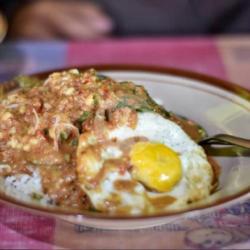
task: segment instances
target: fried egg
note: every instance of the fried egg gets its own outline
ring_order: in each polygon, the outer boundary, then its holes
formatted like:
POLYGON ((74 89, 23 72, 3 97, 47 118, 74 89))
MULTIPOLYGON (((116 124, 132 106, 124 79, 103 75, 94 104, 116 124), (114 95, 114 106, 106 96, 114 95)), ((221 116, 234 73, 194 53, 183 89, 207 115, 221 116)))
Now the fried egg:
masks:
POLYGON ((180 126, 156 113, 150 112, 137 113, 137 123, 134 128, 124 125, 111 129, 107 129, 107 142, 99 143, 95 135, 91 132, 86 133, 81 135, 79 142, 77 153, 77 172, 80 184, 83 189, 89 197, 94 208, 99 211, 117 214, 125 214, 132 215, 157 213, 175 209, 182 209, 190 203, 206 198, 210 193, 212 187, 213 171, 202 148, 198 145, 182 130, 180 126))

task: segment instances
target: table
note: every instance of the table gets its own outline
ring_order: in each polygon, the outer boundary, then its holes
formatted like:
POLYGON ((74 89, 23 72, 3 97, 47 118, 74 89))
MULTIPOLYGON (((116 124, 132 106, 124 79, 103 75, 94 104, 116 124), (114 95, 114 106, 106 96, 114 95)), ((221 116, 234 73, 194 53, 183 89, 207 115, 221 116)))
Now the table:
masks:
MULTIPOLYGON (((67 67, 74 67, 78 65, 109 64, 134 64, 175 67, 207 74, 235 82, 244 87, 250 89, 250 37, 226 37, 204 38, 200 37, 192 38, 163 38, 111 39, 81 42, 31 42, 27 41, 15 43, 8 43, 0 45, 0 81, 12 78, 12 76, 46 70, 67 67)), ((101 249, 105 248, 122 249, 152 249, 157 248, 161 249, 184 248, 207 248, 211 242, 204 242, 199 245, 190 242, 189 234, 195 230, 199 230, 216 234, 223 234, 223 240, 216 243, 218 248, 229 249, 233 248, 250 249, 250 200, 244 200, 229 208, 220 210, 203 216, 184 221, 179 221, 159 227, 134 231, 108 231, 89 228, 83 226, 66 224, 47 217, 33 215, 16 208, 0 203, 0 248, 17 249, 51 249, 64 248, 101 249)))

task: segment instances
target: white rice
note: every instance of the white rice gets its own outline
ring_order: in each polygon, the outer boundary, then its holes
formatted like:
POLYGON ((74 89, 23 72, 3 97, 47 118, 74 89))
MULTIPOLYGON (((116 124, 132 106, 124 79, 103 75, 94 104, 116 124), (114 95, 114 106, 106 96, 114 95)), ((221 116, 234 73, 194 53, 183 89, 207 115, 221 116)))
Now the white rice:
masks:
POLYGON ((0 172, 6 169, 9 170, 10 170, 10 166, 6 164, 0 164, 0 172))
MULTIPOLYGON (((44 205, 48 206, 53 204, 52 200, 48 195, 44 194, 42 188, 41 177, 38 170, 34 170, 32 175, 31 176, 27 174, 19 174, 6 177, 7 178, 1 177, 0 180, 0 191, 4 193, 5 195, 10 196, 19 200, 30 203, 35 203, 40 205, 44 205)), ((0 170, 4 168, 8 167, 8 165, 0 165, 0 170)))

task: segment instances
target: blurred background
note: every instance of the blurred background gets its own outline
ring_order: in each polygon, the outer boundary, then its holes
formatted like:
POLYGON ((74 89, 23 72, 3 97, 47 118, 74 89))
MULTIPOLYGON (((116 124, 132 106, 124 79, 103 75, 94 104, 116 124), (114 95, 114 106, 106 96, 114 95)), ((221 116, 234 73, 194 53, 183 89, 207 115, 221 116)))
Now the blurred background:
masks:
POLYGON ((222 69, 218 72, 220 67, 217 62, 212 66, 214 60, 210 54, 211 40, 216 39, 216 49, 220 51, 220 37, 224 38, 224 42, 231 44, 236 42, 236 49, 232 52, 234 57, 249 57, 248 40, 245 39, 250 31, 250 0, 212 0, 208 1, 202 0, 74 0, 0 0, 0 49, 0 79, 6 79, 15 74, 26 72, 40 71, 47 69, 75 65, 107 63, 130 63, 149 64, 178 67, 187 69, 191 69, 205 73, 211 73, 217 76, 223 76, 222 69), (199 61, 192 66, 191 54, 199 61), (204 64, 209 64, 204 66, 200 66, 201 58, 204 64), (208 70, 207 67, 214 67, 214 70, 208 70), (161 50, 154 50, 157 45, 161 50), (228 37, 234 38, 228 42, 228 37), (187 62, 182 66, 182 60, 187 62), (243 42, 239 47, 239 41, 243 42))
POLYGON ((0 0, 1 9, 3 14, 8 21, 8 34, 7 39, 34 39, 38 40, 65 39, 72 39, 76 40, 89 39, 98 39, 110 36, 159 36, 166 35, 170 36, 175 35, 179 36, 192 35, 206 35, 242 33, 248 33, 250 30, 250 2, 246 0, 222 0, 218 1, 214 0, 207 1, 199 0, 87 0, 21 0, 0 0))

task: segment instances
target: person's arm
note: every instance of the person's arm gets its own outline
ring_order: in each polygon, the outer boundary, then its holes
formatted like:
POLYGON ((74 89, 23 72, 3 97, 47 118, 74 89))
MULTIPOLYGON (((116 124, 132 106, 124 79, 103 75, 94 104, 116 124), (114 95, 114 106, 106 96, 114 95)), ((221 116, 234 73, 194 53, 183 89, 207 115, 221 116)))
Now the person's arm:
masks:
POLYGON ((7 32, 7 29, 8 25, 7 27, 7 22, 5 17, 1 12, 0 10, 0 44, 5 37, 7 32))
POLYGON ((86 1, 74 0, 70 1, 66 0, 37 0, 35 1, 30 1, 22 7, 19 7, 12 19, 9 34, 11 38, 26 39, 38 39, 43 40, 63 38, 64 39, 93 39, 105 36, 111 32, 113 27, 112 21, 102 9, 92 1, 86 1))

